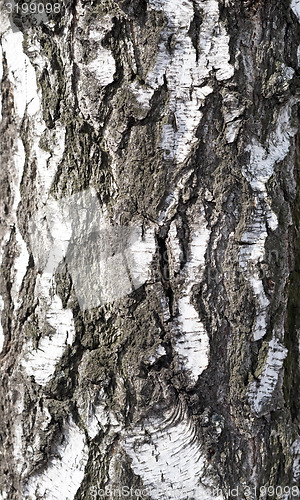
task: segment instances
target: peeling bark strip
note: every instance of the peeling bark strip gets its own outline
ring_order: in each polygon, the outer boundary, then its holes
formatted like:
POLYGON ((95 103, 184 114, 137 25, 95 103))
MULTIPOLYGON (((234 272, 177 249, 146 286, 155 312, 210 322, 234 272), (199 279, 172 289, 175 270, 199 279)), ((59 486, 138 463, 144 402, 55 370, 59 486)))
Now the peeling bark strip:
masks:
POLYGON ((0 20, 1 141, 0 266, 0 367, 1 371, 0 416, 0 499, 45 499, 140 498, 170 500, 299 499, 300 461, 299 410, 300 350, 299 128, 300 2, 209 0, 99 0, 91 2, 64 2, 39 17, 37 11, 25 12, 24 2, 2 2, 0 20))

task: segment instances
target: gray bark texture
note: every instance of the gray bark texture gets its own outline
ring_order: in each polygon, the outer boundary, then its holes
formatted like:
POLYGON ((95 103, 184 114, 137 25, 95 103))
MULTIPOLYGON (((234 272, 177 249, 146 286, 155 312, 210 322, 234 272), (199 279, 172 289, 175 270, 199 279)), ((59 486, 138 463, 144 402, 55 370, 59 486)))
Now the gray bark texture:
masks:
POLYGON ((5 1, 1 3, 0 26, 1 131, 0 200, 0 307, 1 317, 0 340, 0 500, 38 499, 61 500, 97 499, 220 500, 300 500, 300 359, 300 201, 299 130, 300 2, 296 0, 66 0, 5 1))

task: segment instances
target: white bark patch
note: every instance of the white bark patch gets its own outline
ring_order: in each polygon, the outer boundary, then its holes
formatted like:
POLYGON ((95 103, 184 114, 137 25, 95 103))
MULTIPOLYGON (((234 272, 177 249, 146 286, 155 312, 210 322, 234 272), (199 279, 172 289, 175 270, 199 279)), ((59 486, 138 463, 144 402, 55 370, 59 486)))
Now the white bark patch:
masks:
MULTIPOLYGON (((30 132, 32 141, 30 153, 30 160, 35 159, 37 164, 37 186, 43 203, 47 197, 57 168, 57 166, 63 155, 64 147, 65 129, 58 124, 53 131, 49 132, 49 144, 51 144, 51 153, 42 149, 39 144, 41 138, 46 129, 46 126, 43 118, 41 102, 41 94, 37 87, 35 70, 30 60, 23 52, 23 35, 19 32, 15 33, 7 32, 2 39, 2 47, 7 60, 9 78, 13 87, 14 103, 15 111, 17 118, 20 124, 25 112, 30 119, 31 117, 30 132)), ((39 54, 40 49, 36 40, 36 46, 27 48, 32 54, 33 60, 35 52, 37 54, 35 62, 42 71, 43 65, 47 65, 47 60, 42 58, 39 54)), ((23 171, 25 156, 23 145, 18 145, 18 150, 16 154, 20 159, 16 158, 19 168, 19 183, 21 180, 23 171)))
POLYGON ((130 268, 131 279, 134 285, 134 289, 136 289, 148 280, 151 274, 150 267, 151 262, 156 249, 154 233, 154 228, 147 228, 142 235, 138 227, 132 239, 132 242, 126 254, 126 258, 130 268))
POLYGON ((64 257, 66 262, 80 306, 84 310, 115 301, 125 296, 145 283, 151 275, 150 265, 155 249, 154 228, 148 228, 143 232, 140 226, 124 227, 111 224, 104 212, 100 209, 100 205, 95 191, 90 189, 59 200, 49 199, 46 205, 33 216, 31 223, 31 245, 36 267, 52 275, 64 257))
POLYGON ((114 74, 116 70, 116 66, 115 61, 110 51, 101 47, 98 53, 97 58, 87 65, 87 68, 98 81, 101 86, 107 86, 108 84, 113 82, 114 78, 114 74))
MULTIPOLYGON (((40 148, 39 141, 46 128, 42 115, 41 98, 37 87, 35 70, 29 59, 23 52, 23 36, 20 32, 14 33, 10 31, 5 33, 2 39, 3 50, 7 60, 9 78, 13 86, 14 104, 17 119, 20 124, 25 112, 31 119, 31 135, 32 141, 30 155, 31 160, 35 159, 37 166, 37 186, 42 202, 46 199, 59 162, 62 157, 64 142, 64 130, 59 126, 52 132, 51 143, 53 150, 49 153, 40 148)), ((22 141, 18 139, 14 156, 15 170, 14 191, 14 203, 12 209, 12 222, 16 227, 16 237, 20 253, 14 263, 15 276, 12 293, 16 309, 20 306, 18 295, 27 266, 29 257, 26 246, 18 229, 16 213, 21 198, 20 193, 20 188, 25 162, 25 151, 22 141)), ((40 65, 44 62, 39 60, 40 65)))
MULTIPOLYGON (((15 229, 16 247, 17 255, 13 263, 11 275, 12 282, 11 293, 15 309, 19 308, 21 304, 19 295, 23 279, 25 275, 27 268, 29 256, 26 245, 18 228, 17 221, 17 210, 21 199, 20 188, 25 162, 25 151, 21 140, 17 139, 14 144, 15 148, 13 156, 13 170, 9 173, 12 180, 11 185, 11 189, 13 196, 13 204, 7 222, 15 229)), ((1 250, 1 252, 5 244, 9 239, 11 232, 10 228, 5 234, 1 250)))
POLYGON ((61 300, 55 292, 54 274, 59 264, 65 259, 80 306, 83 310, 118 300, 142 285, 150 276, 150 265, 155 249, 154 229, 148 228, 143 235, 141 228, 123 228, 111 226, 104 213, 100 209, 95 190, 88 190, 60 200, 48 199, 46 204, 32 218, 29 225, 31 245, 36 267, 43 272, 36 281, 35 295, 39 298, 40 304, 36 309, 41 325, 51 325, 55 332, 42 338, 36 348, 31 339, 24 347, 23 358, 21 364, 28 375, 33 375, 37 383, 44 385, 48 383, 54 374, 57 365, 67 346, 73 343, 75 336, 75 330, 71 310, 63 309, 61 300), (99 235, 96 246, 88 238, 92 235, 99 235), (67 253, 70 243, 75 247, 75 253, 67 253), (128 239, 127 248, 123 248, 124 238, 128 239))
MULTIPOLYGON (((159 216, 158 221, 158 225, 162 225, 166 223, 166 221, 171 220, 175 215, 177 210, 178 204, 180 197, 180 195, 184 201, 184 196, 183 192, 186 185, 193 175, 193 171, 190 170, 183 175, 177 183, 175 188, 171 191, 164 202, 164 206, 159 216)), ((193 181, 193 188, 195 185, 193 181)))
POLYGON ((291 0, 291 8, 295 14, 298 18, 298 19, 300 23, 300 0, 291 0))
MULTIPOLYGON (((23 52, 23 36, 20 32, 14 33, 9 32, 4 35, 2 42, 3 50, 7 59, 9 78, 13 87, 14 103, 15 111, 17 118, 20 124, 25 112, 30 119, 31 117, 30 131, 32 142, 30 150, 30 160, 35 159, 37 164, 37 186, 43 202, 48 195, 48 192, 57 168, 58 163, 62 157, 64 141, 64 130, 59 125, 51 132, 52 136, 50 142, 53 149, 51 152, 47 152, 40 148, 39 143, 42 135, 46 129, 42 114, 41 97, 37 87, 35 70, 30 60, 23 52)), ((18 150, 16 154, 19 174, 19 183, 21 180, 25 158, 25 153, 21 140, 19 140, 18 150)), ((35 63, 42 67, 46 62, 38 55, 35 63)), ((35 46, 27 49, 33 53, 38 52, 39 48, 35 46)))
MULTIPOLYGON (((106 34, 110 31, 113 26, 112 19, 108 16, 104 16, 94 24, 96 25, 91 26, 86 40, 86 44, 93 44, 93 54, 97 55, 91 62, 87 64, 85 51, 77 39, 75 42, 75 58, 81 72, 86 75, 91 74, 101 86, 106 86, 114 81, 114 75, 116 71, 116 65, 115 60, 110 50, 102 46, 102 42, 106 34)), ((84 5, 78 5, 77 10, 84 23, 84 5)), ((85 94, 87 89, 83 89, 84 81, 79 81, 79 87, 85 94)), ((86 25, 83 23, 83 27, 86 31, 86 25)))
MULTIPOLYGON (((33 341, 29 341, 24 347, 24 351, 21 364, 28 375, 33 375, 38 384, 45 385, 52 377, 55 371, 56 366, 63 354, 67 345, 72 345, 75 337, 75 330, 73 316, 71 310, 63 308, 60 297, 55 292, 54 274, 57 267, 64 255, 64 246, 70 230, 68 222, 61 222, 55 228, 56 244, 55 248, 47 262, 46 267, 42 275, 37 277, 35 289, 35 296, 39 297, 40 304, 37 308, 36 311, 42 324, 48 324, 53 328, 55 333, 51 334, 40 339, 38 348, 35 347, 33 341)), ((51 204, 51 216, 59 215, 58 203, 54 200, 51 204)), ((50 252, 47 244, 43 250, 46 254, 50 252)), ((34 251, 41 251, 41 247, 37 246, 34 251)))
MULTIPOLYGON (((2 46, 1 51, 6 58, 8 67, 8 77, 12 85, 14 94, 14 104, 17 120, 21 120, 28 103, 28 109, 32 111, 36 103, 29 103, 30 100, 34 99, 33 82, 33 71, 35 84, 35 74, 33 68, 28 68, 28 59, 24 54, 22 48, 22 35, 8 32, 3 35, 1 42, 2 46)), ((19 254, 15 259, 12 271, 12 288, 11 295, 16 309, 20 308, 19 294, 23 278, 26 272, 29 257, 25 243, 19 231, 17 224, 17 211, 19 203, 21 199, 20 192, 20 188, 25 162, 25 151, 21 139, 16 139, 14 146, 15 150, 13 155, 14 169, 11 173, 13 183, 11 187, 14 196, 14 200, 10 215, 9 223, 15 227, 17 244, 17 250, 19 254)))
POLYGON ((84 471, 88 458, 88 449, 84 432, 78 428, 71 418, 69 423, 65 424, 60 436, 60 444, 58 444, 46 470, 30 478, 24 490, 24 498, 28 498, 28 500, 34 500, 37 498, 43 498, 49 500, 69 500, 73 499, 84 477, 84 471))
POLYGON ((255 340, 261 339, 266 334, 267 310, 269 302, 264 291, 263 284, 260 278, 259 263, 263 260, 265 252, 265 243, 267 236, 267 229, 275 230, 278 224, 276 215, 271 208, 266 188, 266 184, 272 175, 275 167, 278 162, 283 161, 288 154, 292 139, 296 133, 296 129, 292 127, 290 122, 292 101, 286 107, 282 109, 278 117, 276 130, 270 135, 266 142, 266 148, 259 144, 257 140, 253 140, 251 145, 247 149, 250 153, 250 161, 248 165, 243 168, 243 173, 253 190, 254 197, 253 202, 252 216, 246 231, 241 238, 241 247, 239 261, 241 267, 244 272, 247 279, 251 283, 256 300, 256 321, 253 334, 255 340))
MULTIPOLYGON (((86 431, 90 439, 93 440, 99 433, 101 430, 105 435, 105 440, 109 440, 118 433, 121 432, 122 426, 119 419, 124 420, 120 414, 120 419, 113 412, 108 409, 109 402, 103 389, 95 386, 87 389, 88 393, 87 395, 86 388, 81 388, 77 391, 76 398, 78 411, 86 431)), ((117 386, 121 388, 119 392, 120 398, 120 405, 126 404, 124 396, 124 385, 118 378, 117 382, 117 386)))
POLYGON ((32 149, 32 156, 36 158, 37 162, 37 179, 36 181, 39 194, 39 200, 40 204, 45 204, 48 198, 50 189, 52 185, 59 164, 63 156, 65 145, 65 129, 60 124, 56 124, 55 128, 51 131, 47 130, 45 124, 41 119, 35 121, 35 137, 32 149), (48 141, 51 146, 51 153, 44 151, 39 145, 40 139, 45 132, 47 135, 48 141))
POLYGON ((256 413, 260 414, 263 409, 264 405, 271 401, 274 390, 278 382, 280 372, 281 372, 284 360, 288 352, 286 348, 281 345, 277 339, 273 338, 269 344, 268 353, 264 369, 258 384, 254 383, 251 384, 249 390, 249 398, 256 413))
MULTIPOLYGON (((291 0, 291 8, 297 17, 299 22, 300 22, 300 0, 291 0)), ((300 66, 300 45, 299 45, 297 50, 298 66, 299 68, 300 66)))
POLYGON ((88 400, 85 405, 84 409, 79 410, 80 415, 85 425, 86 430, 90 438, 93 439, 99 434, 100 430, 106 429, 106 428, 110 421, 110 417, 109 413, 106 408, 106 405, 104 391, 101 391, 101 394, 99 394, 100 401, 94 404, 92 401, 88 400), (102 401, 100 400, 102 396, 102 401))
MULTIPOLYGON (((15 33, 7 32, 2 39, 3 50, 7 59, 9 75, 13 88, 15 113, 20 124, 25 112, 31 122, 30 160, 35 160, 37 167, 37 187, 39 194, 39 203, 44 204, 47 199, 50 188, 57 169, 57 166, 63 155, 65 130, 59 125, 49 133, 48 141, 51 145, 51 153, 43 150, 40 146, 40 139, 47 129, 42 116, 41 99, 37 87, 35 70, 29 59, 23 52, 23 35, 19 32, 15 33)), ((50 337, 41 338, 38 350, 34 348, 32 340, 24 346, 24 359, 20 362, 28 375, 34 375, 36 382, 43 385, 49 381, 55 370, 56 365, 63 353, 67 344, 73 343, 75 333, 72 314, 70 310, 64 310, 60 299, 53 291, 53 275, 46 270, 37 280, 35 294, 43 304, 36 308, 42 322, 46 321, 56 332, 50 337)), ((20 201, 20 187, 25 161, 25 153, 22 141, 18 139, 16 151, 14 155, 15 171, 15 181, 14 204, 12 208, 13 223, 16 227, 16 238, 19 250, 19 255, 15 260, 13 268, 14 272, 12 295, 16 310, 20 305, 19 291, 26 271, 29 257, 26 246, 18 229, 16 212, 20 201)), ((44 60, 39 57, 39 64, 47 64, 44 60)), ((57 256, 56 264, 60 263, 61 257, 57 256)), ((64 227, 60 233, 64 237, 64 227)), ((43 251, 47 250, 44 246, 43 251)))
POLYGON ((18 390, 18 387, 15 387, 14 398, 15 396, 14 407, 15 411, 13 427, 13 453, 16 466, 18 473, 21 474, 22 468, 24 463, 23 446, 22 440, 23 432, 23 419, 24 401, 24 397, 22 389, 18 390))
POLYGON ((24 346, 21 364, 27 374, 34 376, 35 382, 41 385, 45 385, 50 381, 54 374, 57 364, 60 360, 67 346, 73 344, 75 336, 75 331, 72 313, 70 310, 63 310, 60 298, 55 294, 50 306, 47 310, 46 317, 47 323, 51 325, 56 331, 48 337, 43 337, 39 342, 38 347, 35 347, 34 342, 31 340, 24 346))
POLYGON ((299 44, 297 51, 298 66, 299 68, 300 66, 300 46, 299 44))
POLYGON ((15 309, 18 309, 21 305, 22 302, 19 296, 24 276, 25 276, 28 264, 29 256, 26 245, 18 230, 16 233, 16 238, 19 250, 19 255, 14 261, 13 267, 15 272, 15 276, 13 285, 12 290, 12 295, 15 299, 14 301, 15 305, 15 309))
POLYGON ((200 28, 198 49, 199 57, 197 61, 197 53, 188 34, 194 15, 193 2, 186 0, 150 0, 150 7, 156 10, 164 11, 168 22, 161 34, 161 40, 155 66, 146 79, 146 88, 133 83, 131 88, 139 103, 149 107, 151 98, 155 90, 162 86, 165 78, 170 92, 169 109, 162 132, 161 145, 166 159, 172 159, 179 163, 184 161, 190 152, 193 145, 197 140, 195 133, 202 117, 200 109, 204 104, 206 98, 213 90, 212 86, 204 84, 213 70, 218 81, 230 79, 235 71, 229 61, 229 39, 224 27, 219 21, 219 6, 217 0, 203 1, 197 1, 198 6, 203 12, 203 21, 200 28), (172 49, 168 48, 171 43, 172 49))
POLYGON ((224 118, 224 121, 226 125, 225 135, 227 143, 232 143, 236 140, 242 121, 242 120, 238 118, 242 115, 245 109, 245 105, 241 104, 239 101, 238 94, 230 92, 226 89, 222 92, 223 101, 222 106, 222 110, 224 118))
POLYGON ((14 161, 15 170, 13 190, 14 192, 14 201, 10 215, 11 219, 11 224, 15 226, 16 234, 17 248, 20 254, 15 258, 13 266, 13 280, 11 294, 14 301, 15 310, 19 308, 21 304, 19 298, 19 294, 24 276, 27 268, 29 256, 25 243, 21 235, 17 225, 17 210, 21 199, 20 188, 25 162, 25 150, 22 141, 18 138, 16 145, 16 150, 13 157, 14 161))
POLYGON ((137 426, 124 437, 122 445, 132 460, 132 467, 136 475, 141 476, 144 485, 152 499, 159 500, 166 500, 200 498, 208 500, 222 500, 223 496, 214 496, 211 489, 201 484, 201 479, 205 473, 205 460, 202 454, 197 438, 195 427, 181 406, 170 411, 161 417, 153 417, 137 426))
MULTIPOLYGON (((202 217, 199 221, 198 225, 192 225, 192 235, 189 259, 183 271, 185 279, 185 285, 182 291, 183 296, 178 300, 178 309, 179 315, 178 319, 181 335, 175 341, 175 348, 178 353, 180 361, 190 374, 193 382, 196 382, 200 374, 207 368, 209 360, 209 338, 202 322, 200 321, 198 313, 191 301, 192 289, 195 284, 199 283, 204 270, 205 260, 205 254, 209 240, 210 232, 207 228, 205 219, 202 213, 202 217)), ((176 251, 174 244, 170 243, 174 262, 179 250, 176 251)), ((170 241, 175 237, 174 230, 171 226, 170 241)))
POLYGON ((291 447, 292 453, 294 458, 293 463, 293 474, 296 484, 299 484, 300 480, 300 438, 298 437, 293 443, 291 447))
POLYGON ((51 212, 51 216, 56 218, 57 225, 52 229, 56 239, 56 244, 52 253, 51 250, 51 244, 47 240, 47 229, 42 233, 43 237, 40 241, 32 235, 32 248, 34 255, 51 255, 48 259, 43 273, 37 277, 35 289, 35 296, 39 298, 40 303, 36 310, 39 320, 42 325, 50 325, 54 332, 48 336, 41 338, 37 348, 32 339, 23 347, 23 354, 21 365, 25 370, 28 375, 33 375, 37 383, 41 385, 47 384, 54 374, 57 364, 61 358, 67 346, 73 344, 75 336, 75 330, 72 312, 70 309, 64 309, 60 298, 55 292, 54 274, 58 265, 64 257, 67 238, 71 234, 70 223, 66 220, 59 220, 60 214, 58 204, 55 200, 50 201, 51 212))
POLYGON ((8 68, 8 75, 13 87, 14 105, 15 111, 18 117, 23 118, 26 109, 27 114, 31 116, 35 115, 40 110, 40 102, 37 90, 36 75, 35 71, 28 57, 24 54, 22 44, 23 40, 23 36, 21 32, 17 32, 13 33, 10 31, 3 35, 1 43, 7 60, 8 68))
POLYGON ((148 360, 151 363, 149 364, 154 364, 158 359, 165 355, 166 355, 166 351, 164 347, 163 346, 159 346, 156 350, 154 354, 155 355, 150 356, 148 360))

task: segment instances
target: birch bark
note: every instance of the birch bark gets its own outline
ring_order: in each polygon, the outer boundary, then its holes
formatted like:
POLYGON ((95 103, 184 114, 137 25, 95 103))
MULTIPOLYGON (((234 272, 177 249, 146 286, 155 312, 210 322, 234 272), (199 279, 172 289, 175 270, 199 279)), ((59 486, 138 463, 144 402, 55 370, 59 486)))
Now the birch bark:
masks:
POLYGON ((0 294, 0 368, 1 372, 0 417, 0 499, 79 500, 97 498, 241 500, 299 498, 300 460, 299 411, 300 349, 299 124, 300 6, 299 1, 185 0, 82 0, 49 2, 1 3, 0 46, 1 113, 0 294))

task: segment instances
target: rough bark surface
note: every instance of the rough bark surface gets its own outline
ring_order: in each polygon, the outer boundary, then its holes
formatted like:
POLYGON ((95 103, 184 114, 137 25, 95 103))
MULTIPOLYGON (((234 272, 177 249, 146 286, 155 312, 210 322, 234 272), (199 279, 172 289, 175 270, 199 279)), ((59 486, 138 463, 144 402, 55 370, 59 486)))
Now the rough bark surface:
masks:
POLYGON ((1 424, 0 499, 70 499, 112 498, 254 500, 299 498, 300 460, 299 412, 300 280, 300 211, 299 126, 300 2, 284 0, 132 0, 58 1, 60 12, 38 22, 33 16, 7 15, 7 5, 1 5, 1 172, 0 235, 1 239, 0 420, 1 424))

